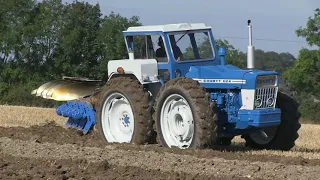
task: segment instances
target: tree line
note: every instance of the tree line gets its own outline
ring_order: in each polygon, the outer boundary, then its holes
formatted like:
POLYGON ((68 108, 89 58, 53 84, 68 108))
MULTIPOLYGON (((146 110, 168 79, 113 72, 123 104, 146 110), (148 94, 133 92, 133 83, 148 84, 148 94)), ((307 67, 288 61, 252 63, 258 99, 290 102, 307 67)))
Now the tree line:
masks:
MULTIPOLYGON (((59 0, 44 0, 40 2, 33 0, 2 0, 0 10, 0 104, 34 106, 53 107, 57 103, 31 96, 29 92, 44 83, 55 79, 59 79, 63 76, 76 76, 107 80, 107 64, 109 60, 128 58, 122 32, 131 26, 142 25, 138 16, 124 17, 113 12, 107 15, 102 15, 99 4, 94 5, 84 2, 63 3, 59 0)), ((312 118, 307 115, 311 112, 317 113, 317 102, 313 102, 317 96, 316 90, 320 85, 316 80, 319 76, 320 56, 319 49, 315 50, 302 49, 297 59, 291 53, 284 53, 268 52, 258 49, 255 53, 260 69, 277 71, 287 79, 293 89, 298 92, 297 98, 302 105, 301 109, 305 118, 312 118)), ((306 28, 301 28, 296 31, 298 36, 305 37, 309 44, 319 47, 320 43, 319 26, 320 28, 319 10, 317 9, 313 18, 309 18, 306 28)), ((224 39, 216 39, 217 47, 227 47, 227 62, 242 68, 246 68, 246 53, 237 49, 224 39)))
POLYGON ((126 58, 127 54, 125 49, 125 45, 121 31, 131 26, 141 25, 138 17, 134 16, 130 18, 123 17, 118 14, 112 13, 106 16, 102 16, 99 5, 92 5, 88 3, 80 2, 75 2, 68 4, 61 3, 61 0, 46 0, 39 2, 32 0, 3 0, 0 9, 0 84, 0 103, 13 104, 18 104, 32 106, 52 106, 53 102, 35 98, 30 95, 31 90, 50 80, 59 79, 63 76, 76 76, 100 79, 105 79, 107 74, 107 62, 111 59, 119 59, 126 58))
POLYGON ((304 118, 313 121, 320 121, 320 97, 319 93, 320 87, 320 8, 315 9, 313 17, 310 16, 307 21, 305 27, 301 27, 298 29, 296 31, 297 36, 305 38, 309 46, 315 47, 312 49, 302 48, 299 52, 298 57, 294 65, 286 70, 283 75, 288 81, 293 89, 298 92, 296 98, 300 104, 300 110, 304 118))

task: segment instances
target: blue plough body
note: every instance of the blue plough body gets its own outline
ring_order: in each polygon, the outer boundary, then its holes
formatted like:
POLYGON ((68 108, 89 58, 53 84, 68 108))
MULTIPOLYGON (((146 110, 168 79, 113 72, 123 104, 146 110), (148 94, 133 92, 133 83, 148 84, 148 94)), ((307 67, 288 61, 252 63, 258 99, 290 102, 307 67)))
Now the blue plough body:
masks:
POLYGON ((83 101, 69 101, 57 107, 56 110, 57 115, 65 117, 68 117, 68 121, 66 122, 66 126, 72 128, 78 129, 83 131, 83 134, 87 134, 90 129, 94 126, 96 122, 95 115, 95 110, 89 102, 83 101))

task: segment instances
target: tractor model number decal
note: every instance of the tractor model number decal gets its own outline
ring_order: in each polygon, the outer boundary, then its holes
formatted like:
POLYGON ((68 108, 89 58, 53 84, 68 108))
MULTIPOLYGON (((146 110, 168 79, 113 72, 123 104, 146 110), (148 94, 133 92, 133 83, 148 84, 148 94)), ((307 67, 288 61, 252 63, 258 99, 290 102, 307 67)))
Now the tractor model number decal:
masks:
POLYGON ((221 83, 236 84, 246 84, 246 80, 238 79, 193 79, 199 82, 200 83, 221 83))
POLYGON ((256 80, 256 83, 257 87, 268 86, 275 86, 276 84, 276 80, 277 76, 275 75, 269 75, 267 76, 258 76, 256 80))
POLYGON ((265 80, 257 80, 257 84, 274 84, 275 83, 275 79, 269 79, 265 80))

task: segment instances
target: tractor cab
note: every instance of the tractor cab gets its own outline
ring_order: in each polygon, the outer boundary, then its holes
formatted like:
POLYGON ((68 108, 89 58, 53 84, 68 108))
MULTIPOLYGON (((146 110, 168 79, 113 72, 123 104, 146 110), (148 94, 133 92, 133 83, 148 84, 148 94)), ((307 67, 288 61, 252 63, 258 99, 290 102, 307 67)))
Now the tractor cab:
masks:
POLYGON ((216 52, 214 40, 211 28, 202 23, 194 24, 189 24, 183 23, 181 24, 174 24, 151 26, 147 26, 131 27, 123 32, 129 57, 136 59, 156 59, 158 66, 158 71, 161 78, 164 82, 179 76, 185 76, 191 66, 196 65, 208 66, 209 65, 219 64, 216 58, 216 52))

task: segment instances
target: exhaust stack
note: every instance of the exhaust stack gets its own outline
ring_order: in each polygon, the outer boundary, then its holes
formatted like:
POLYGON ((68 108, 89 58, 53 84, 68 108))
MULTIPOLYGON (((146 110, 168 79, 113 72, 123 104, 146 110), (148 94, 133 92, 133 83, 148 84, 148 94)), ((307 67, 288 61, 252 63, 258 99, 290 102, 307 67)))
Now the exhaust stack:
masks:
POLYGON ((255 67, 255 62, 254 51, 255 49, 253 45, 252 47, 252 25, 250 24, 251 22, 251 20, 248 20, 249 36, 249 43, 247 51, 247 68, 250 69, 254 69, 255 67))

